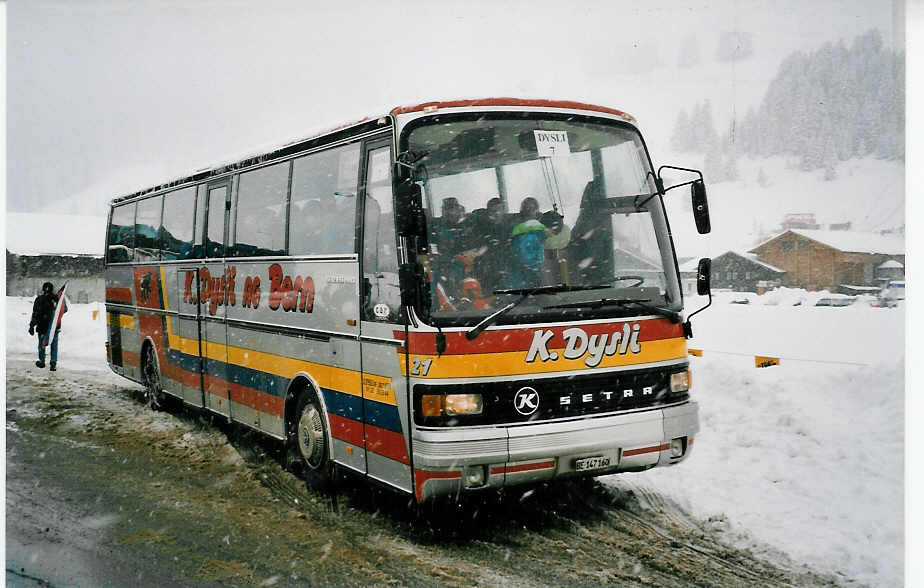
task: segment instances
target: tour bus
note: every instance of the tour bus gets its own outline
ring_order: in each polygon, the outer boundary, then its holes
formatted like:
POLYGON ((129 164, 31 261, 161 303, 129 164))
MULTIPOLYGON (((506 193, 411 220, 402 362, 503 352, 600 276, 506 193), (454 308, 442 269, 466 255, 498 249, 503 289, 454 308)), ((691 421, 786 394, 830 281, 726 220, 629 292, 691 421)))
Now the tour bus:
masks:
MULTIPOLYGON (((660 167, 656 173, 634 118, 616 109, 566 101, 496 98, 427 103, 403 108, 112 200, 106 244, 107 360, 113 371, 144 386, 146 403, 156 409, 169 398, 280 440, 286 464, 316 488, 328 488, 347 471, 413 495, 418 500, 577 476, 595 476, 678 464, 690 455, 698 428, 698 404, 691 399, 686 339, 690 336, 664 198, 669 189, 689 184, 697 228, 707 233, 710 222, 701 172, 673 167, 694 179, 665 188, 660 167)), ((699 293, 708 293, 708 258, 699 271, 699 293)))

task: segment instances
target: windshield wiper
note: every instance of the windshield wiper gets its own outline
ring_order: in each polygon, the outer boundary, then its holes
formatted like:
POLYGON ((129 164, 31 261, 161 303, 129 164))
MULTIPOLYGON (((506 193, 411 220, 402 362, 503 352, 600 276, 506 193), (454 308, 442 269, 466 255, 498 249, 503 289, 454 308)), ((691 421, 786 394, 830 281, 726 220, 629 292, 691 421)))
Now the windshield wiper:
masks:
POLYGON ((612 287, 606 284, 587 286, 570 286, 562 283, 562 284, 534 287, 528 288, 495 290, 492 294, 499 295, 519 295, 519 298, 496 311, 481 321, 465 334, 468 340, 474 340, 483 331, 488 327, 495 323, 497 319, 511 310, 531 295, 563 292, 602 289, 612 287))
POLYGON ((652 299, 620 299, 602 298, 597 300, 583 301, 542 307, 545 309, 588 308, 600 308, 606 306, 617 306, 634 305, 642 308, 660 316, 670 319, 672 323, 676 324, 681 322, 681 318, 680 313, 673 311, 669 309, 648 304, 652 299))

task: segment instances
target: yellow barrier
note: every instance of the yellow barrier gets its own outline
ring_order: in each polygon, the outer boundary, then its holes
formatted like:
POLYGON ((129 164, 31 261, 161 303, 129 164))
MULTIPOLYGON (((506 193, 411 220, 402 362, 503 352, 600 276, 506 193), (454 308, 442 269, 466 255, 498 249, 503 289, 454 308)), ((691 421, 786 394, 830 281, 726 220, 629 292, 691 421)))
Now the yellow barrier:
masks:
POLYGON ((776 365, 780 365, 780 358, 774 357, 754 356, 755 362, 755 367, 759 368, 775 366, 776 365))
POLYGON ((689 348, 688 350, 688 354, 693 356, 702 357, 703 353, 703 351, 699 349, 695 349, 689 348))

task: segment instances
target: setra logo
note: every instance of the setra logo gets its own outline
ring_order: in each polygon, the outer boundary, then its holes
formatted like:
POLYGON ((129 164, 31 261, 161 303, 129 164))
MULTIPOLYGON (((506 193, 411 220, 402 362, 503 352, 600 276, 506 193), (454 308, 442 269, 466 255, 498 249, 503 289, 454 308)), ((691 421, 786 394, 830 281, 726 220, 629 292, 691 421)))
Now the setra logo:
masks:
POLYGON ((561 353, 548 350, 548 344, 555 334, 554 330, 538 330, 534 332, 534 337, 525 359, 526 363, 534 363, 537 358, 542 362, 557 361, 561 355, 568 360, 575 360, 585 356, 584 363, 589 367, 595 367, 599 365, 604 357, 616 355, 626 355, 630 352, 636 355, 642 351, 639 342, 640 324, 623 323, 621 332, 588 335, 583 329, 577 327, 566 329, 561 333, 565 341, 565 346, 561 353))
POLYGON ((538 409, 539 401, 539 394, 533 387, 523 387, 514 395, 514 406, 517 412, 525 416, 532 415, 538 409))

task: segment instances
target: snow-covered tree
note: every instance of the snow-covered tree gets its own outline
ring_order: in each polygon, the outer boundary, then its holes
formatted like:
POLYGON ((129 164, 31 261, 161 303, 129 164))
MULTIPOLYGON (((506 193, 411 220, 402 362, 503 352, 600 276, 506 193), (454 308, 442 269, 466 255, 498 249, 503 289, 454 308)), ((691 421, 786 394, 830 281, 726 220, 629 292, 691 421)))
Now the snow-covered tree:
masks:
POLYGON ((689 68, 700 64, 699 44, 696 35, 690 34, 683 39, 678 57, 678 66, 682 68, 689 68))
POLYGON ((686 110, 680 110, 677 116, 671 138, 671 146, 674 151, 687 151, 691 148, 690 133, 690 121, 686 110))
POLYGON ((763 167, 760 167, 757 176, 756 181, 760 187, 767 187, 771 184, 767 176, 763 167))
POLYGON ((856 38, 850 45, 828 43, 809 53, 796 52, 784 59, 755 114, 748 113, 741 127, 738 145, 741 152, 759 156, 786 155, 802 170, 833 169, 833 162, 872 155, 882 158, 899 159, 904 158, 904 99, 905 54, 885 48, 879 31, 872 30, 856 38))
POLYGON ((716 60, 721 61, 741 60, 751 57, 754 52, 752 34, 738 31, 730 31, 722 34, 719 41, 716 51, 716 60))

